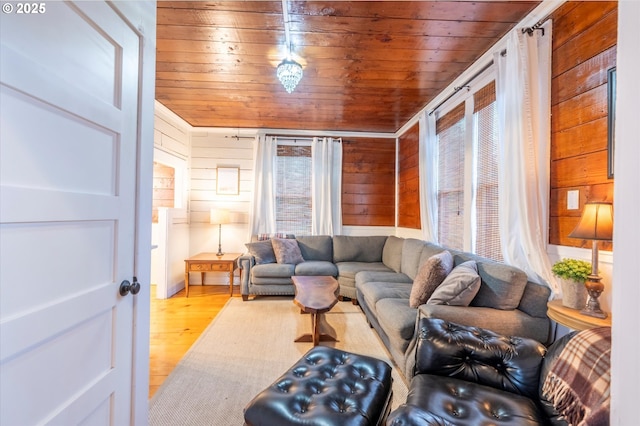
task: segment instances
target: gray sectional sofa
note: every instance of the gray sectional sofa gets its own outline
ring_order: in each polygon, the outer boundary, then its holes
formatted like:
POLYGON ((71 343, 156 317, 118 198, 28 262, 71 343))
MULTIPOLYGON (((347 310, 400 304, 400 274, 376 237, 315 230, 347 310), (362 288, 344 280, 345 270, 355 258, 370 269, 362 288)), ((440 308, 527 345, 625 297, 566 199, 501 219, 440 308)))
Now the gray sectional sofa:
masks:
POLYGON ((355 275, 361 271, 375 271, 394 272, 383 263, 382 255, 388 236, 304 236, 294 237, 297 241, 304 262, 296 264, 284 264, 272 262, 260 263, 258 256, 251 254, 251 245, 261 244, 254 235, 251 243, 247 245, 250 251, 239 259, 239 267, 241 271, 241 294, 244 300, 248 300, 249 296, 256 295, 294 295, 294 289, 291 279, 292 275, 309 275, 313 276, 328 275, 336 277, 340 285, 340 295, 356 300, 355 282, 355 275))
POLYGON ((501 334, 528 337, 547 344, 550 337, 550 321, 546 315, 550 288, 528 281, 526 274, 517 268, 468 253, 448 249, 455 266, 474 260, 480 280, 479 287, 467 307, 426 303, 413 308, 409 304, 413 284, 421 265, 429 258, 444 251, 443 247, 417 239, 391 236, 307 236, 296 238, 304 261, 295 265, 272 263, 256 263, 256 256, 249 253, 238 260, 241 271, 241 294, 245 301, 252 295, 294 295, 294 288, 289 277, 293 275, 332 275, 338 279, 342 296, 356 298, 371 325, 377 332, 405 377, 412 377, 414 359, 416 324, 418 316, 439 318, 456 323, 490 329, 501 334))

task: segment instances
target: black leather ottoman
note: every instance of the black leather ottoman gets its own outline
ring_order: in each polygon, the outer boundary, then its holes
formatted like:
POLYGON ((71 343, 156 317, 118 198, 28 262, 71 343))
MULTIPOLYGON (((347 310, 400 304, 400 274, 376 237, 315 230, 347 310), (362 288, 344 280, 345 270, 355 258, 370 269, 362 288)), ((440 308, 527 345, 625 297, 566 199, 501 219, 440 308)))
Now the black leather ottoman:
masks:
POLYGON ((246 407, 244 411, 245 424, 251 426, 281 426, 294 425, 317 426, 330 426, 381 425, 389 412, 392 390, 391 367, 386 362, 371 357, 359 355, 324 346, 317 346, 310 350, 293 366, 271 385, 255 397, 246 407))

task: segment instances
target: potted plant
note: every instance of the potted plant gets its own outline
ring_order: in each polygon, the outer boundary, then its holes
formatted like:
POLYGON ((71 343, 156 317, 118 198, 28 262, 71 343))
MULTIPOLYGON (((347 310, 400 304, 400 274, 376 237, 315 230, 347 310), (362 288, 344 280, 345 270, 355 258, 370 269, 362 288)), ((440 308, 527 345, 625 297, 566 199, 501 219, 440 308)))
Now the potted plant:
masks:
POLYGON ((562 302, 564 306, 575 309, 581 309, 585 307, 587 296, 587 292, 584 284, 588 276, 591 272, 591 263, 586 261, 566 258, 555 263, 552 267, 552 273, 560 279, 563 297, 562 302))

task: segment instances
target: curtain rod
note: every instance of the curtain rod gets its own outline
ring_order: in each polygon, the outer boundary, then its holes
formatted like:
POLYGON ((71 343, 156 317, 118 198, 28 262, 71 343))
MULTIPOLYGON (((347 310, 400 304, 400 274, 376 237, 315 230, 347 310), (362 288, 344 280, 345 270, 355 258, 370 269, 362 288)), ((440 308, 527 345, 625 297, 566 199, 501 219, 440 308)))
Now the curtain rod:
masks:
MULTIPOLYGON (((298 141, 308 141, 312 142, 314 138, 315 137, 302 136, 298 137, 294 136, 286 136, 270 135, 276 138, 278 140, 290 140, 295 142, 298 141)), ((332 138, 334 142, 342 142, 342 137, 330 137, 328 138, 332 138)), ((319 136, 316 138, 321 139, 325 138, 326 137, 319 136)))
POLYGON ((533 31, 537 30, 541 31, 541 34, 544 38, 545 32, 546 31, 542 27, 546 22, 549 18, 549 16, 547 16, 536 23, 530 27, 522 28, 522 34, 526 33, 530 36, 533 36, 533 31))
MULTIPOLYGON (((434 107, 427 115, 432 115, 435 111, 450 99, 462 89, 465 88, 470 89, 469 83, 470 83, 494 64, 494 60, 492 60, 474 74, 461 85, 455 87, 452 93, 434 107)), ((502 56, 506 56, 506 49, 500 52, 502 56)))
POLYGON ((240 136, 236 135, 230 136, 226 135, 225 138, 230 138, 238 140, 243 139, 255 139, 255 136, 240 136))
POLYGON ((285 136, 271 135, 274 137, 278 140, 288 140, 299 141, 297 140, 304 141, 313 141, 313 137, 307 137, 301 136, 303 137, 289 136, 285 136))

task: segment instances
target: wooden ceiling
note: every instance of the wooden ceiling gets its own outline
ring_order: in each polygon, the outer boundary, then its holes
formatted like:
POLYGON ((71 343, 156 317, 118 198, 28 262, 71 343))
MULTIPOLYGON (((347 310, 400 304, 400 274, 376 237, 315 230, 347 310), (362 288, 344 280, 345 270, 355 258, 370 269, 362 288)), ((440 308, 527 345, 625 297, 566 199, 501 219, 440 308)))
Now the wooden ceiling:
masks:
POLYGON ((159 1, 157 12, 157 46, 156 99, 194 127, 261 128, 307 130, 331 130, 393 133, 398 130, 488 49, 538 5, 539 1, 287 1, 293 57, 304 66, 303 79, 293 93, 288 94, 276 78, 276 66, 286 57, 282 1, 159 1))

